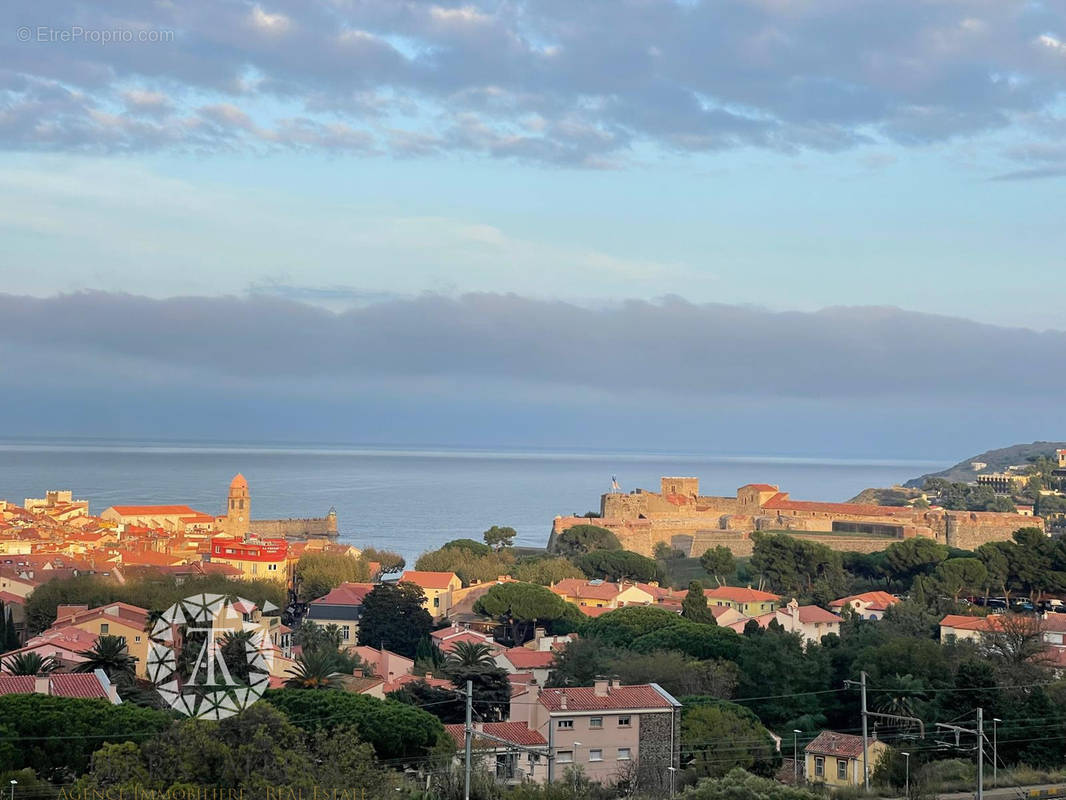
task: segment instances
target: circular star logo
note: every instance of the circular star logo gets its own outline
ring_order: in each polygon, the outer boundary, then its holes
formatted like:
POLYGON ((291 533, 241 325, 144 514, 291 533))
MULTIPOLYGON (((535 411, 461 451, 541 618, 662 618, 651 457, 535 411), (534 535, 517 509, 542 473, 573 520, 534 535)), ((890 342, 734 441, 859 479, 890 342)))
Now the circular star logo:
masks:
POLYGON ((252 602, 241 598, 231 599, 223 595, 205 593, 188 597, 176 603, 161 614, 150 630, 150 647, 147 659, 147 676, 166 703, 188 717, 218 720, 238 713, 259 699, 267 688, 274 656, 274 648, 263 613, 278 610, 267 602, 261 610, 252 602))

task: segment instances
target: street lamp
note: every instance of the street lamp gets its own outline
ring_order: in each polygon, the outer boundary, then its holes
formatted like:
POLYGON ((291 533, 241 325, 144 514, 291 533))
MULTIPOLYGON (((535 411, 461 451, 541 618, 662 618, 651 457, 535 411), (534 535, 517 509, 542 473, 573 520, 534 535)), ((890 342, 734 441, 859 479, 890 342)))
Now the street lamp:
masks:
POLYGON ((998 737, 997 724, 1003 721, 998 718, 993 718, 993 787, 998 786, 997 780, 998 770, 998 737))
POLYGON ((910 754, 907 752, 900 752, 905 758, 905 797, 909 798, 909 762, 910 754))
POLYGON ((794 737, 794 785, 798 785, 799 770, 798 765, 798 734, 802 732, 800 729, 793 729, 794 737))
POLYGON ((11 786, 10 793, 11 800, 14 800, 14 793, 15 787, 19 781, 13 779, 9 781, 11 786))

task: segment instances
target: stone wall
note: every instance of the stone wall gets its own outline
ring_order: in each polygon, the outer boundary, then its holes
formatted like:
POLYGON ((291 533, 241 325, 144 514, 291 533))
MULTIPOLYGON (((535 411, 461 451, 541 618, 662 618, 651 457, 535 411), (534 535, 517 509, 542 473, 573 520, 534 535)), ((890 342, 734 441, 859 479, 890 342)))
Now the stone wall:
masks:
POLYGON ((249 532, 261 538, 278 538, 301 539, 316 537, 334 537, 338 535, 336 520, 334 515, 321 518, 300 518, 265 520, 254 520, 249 523, 249 532))

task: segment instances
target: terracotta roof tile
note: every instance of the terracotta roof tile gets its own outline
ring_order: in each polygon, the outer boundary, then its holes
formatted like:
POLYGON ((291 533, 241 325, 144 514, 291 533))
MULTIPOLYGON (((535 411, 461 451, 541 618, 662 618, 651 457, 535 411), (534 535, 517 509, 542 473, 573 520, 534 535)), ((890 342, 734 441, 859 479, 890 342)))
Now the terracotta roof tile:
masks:
POLYGON ((424 588, 441 589, 447 589, 458 577, 452 572, 426 571, 408 570, 403 573, 398 581, 403 582, 411 582, 424 588))
POLYGON ((619 709, 672 708, 678 703, 669 694, 652 684, 628 686, 613 686, 606 695, 597 695, 593 687, 572 687, 564 689, 542 689, 537 701, 550 711, 561 711, 564 694, 567 711, 587 711, 619 709))
MULTIPOLYGON (((484 732, 517 744, 528 746, 544 746, 548 743, 537 731, 529 729, 527 723, 513 722, 489 722, 480 727, 484 732)), ((446 731, 460 747, 465 745, 465 726, 461 724, 450 724, 444 726, 446 731)), ((493 749, 506 746, 487 739, 478 739, 475 733, 474 746, 480 749, 493 749)))
POLYGON ((506 650, 501 654, 517 669, 521 670, 549 668, 554 664, 554 653, 550 651, 537 651, 522 647, 517 647, 506 650))

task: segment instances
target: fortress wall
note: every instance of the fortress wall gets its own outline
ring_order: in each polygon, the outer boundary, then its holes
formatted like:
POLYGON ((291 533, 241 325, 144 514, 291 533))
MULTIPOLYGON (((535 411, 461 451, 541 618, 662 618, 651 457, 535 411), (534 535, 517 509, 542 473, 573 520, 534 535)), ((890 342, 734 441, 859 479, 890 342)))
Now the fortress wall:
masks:
POLYGON ((325 517, 323 518, 301 518, 266 520, 252 520, 249 524, 249 532, 263 538, 304 538, 318 536, 337 536, 336 517, 325 517))
POLYGON ((1045 530, 1044 520, 1039 517, 1024 517, 1020 515, 983 512, 947 512, 942 514, 942 523, 939 528, 938 540, 953 547, 972 550, 989 541, 1006 541, 1011 539, 1015 531, 1028 526, 1045 530))

